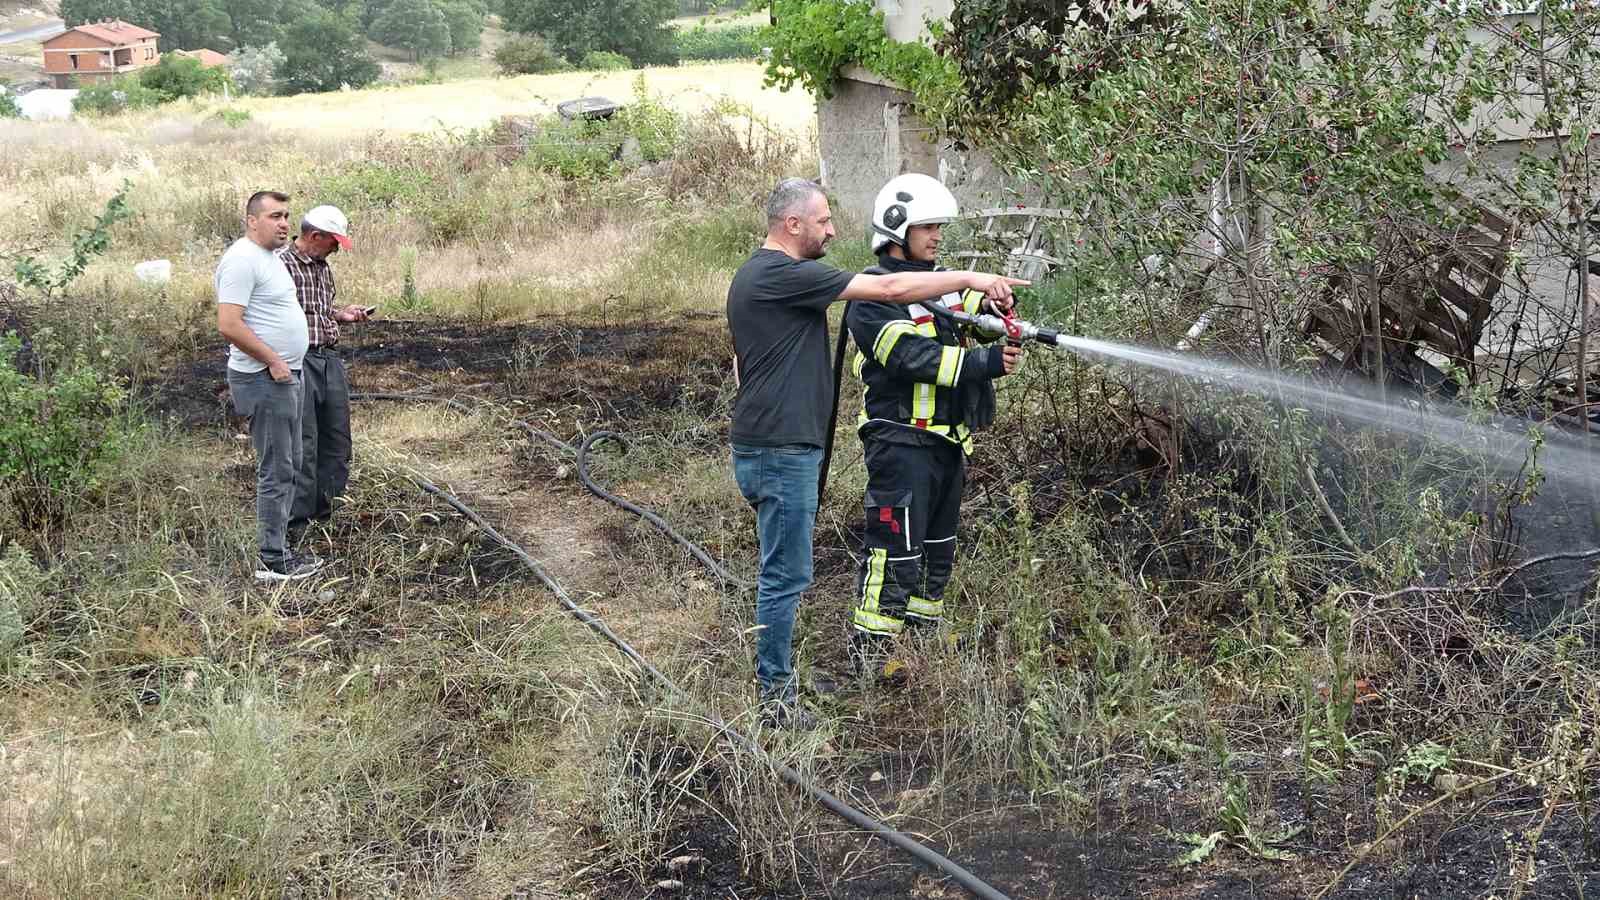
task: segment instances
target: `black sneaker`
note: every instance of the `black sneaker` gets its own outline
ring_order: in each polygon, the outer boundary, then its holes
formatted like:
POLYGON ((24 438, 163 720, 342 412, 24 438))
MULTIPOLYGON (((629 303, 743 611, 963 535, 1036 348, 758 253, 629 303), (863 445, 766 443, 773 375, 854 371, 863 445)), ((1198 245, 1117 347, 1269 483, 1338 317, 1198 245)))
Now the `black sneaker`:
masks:
POLYGON ((254 574, 257 580, 278 582, 302 580, 317 574, 325 563, 322 559, 313 555, 303 555, 293 554, 279 562, 270 562, 264 559, 258 559, 258 566, 254 574))

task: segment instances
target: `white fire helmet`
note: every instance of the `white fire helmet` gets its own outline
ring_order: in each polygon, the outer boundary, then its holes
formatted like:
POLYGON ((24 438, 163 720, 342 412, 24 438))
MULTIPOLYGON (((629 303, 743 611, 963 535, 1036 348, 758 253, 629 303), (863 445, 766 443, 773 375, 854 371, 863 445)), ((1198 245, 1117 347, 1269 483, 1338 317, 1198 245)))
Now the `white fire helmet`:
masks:
POLYGON ((935 178, 919 173, 907 173, 891 179, 879 192, 874 202, 871 223, 871 246, 874 254, 891 242, 904 246, 910 226, 952 222, 959 214, 959 205, 954 196, 935 178))

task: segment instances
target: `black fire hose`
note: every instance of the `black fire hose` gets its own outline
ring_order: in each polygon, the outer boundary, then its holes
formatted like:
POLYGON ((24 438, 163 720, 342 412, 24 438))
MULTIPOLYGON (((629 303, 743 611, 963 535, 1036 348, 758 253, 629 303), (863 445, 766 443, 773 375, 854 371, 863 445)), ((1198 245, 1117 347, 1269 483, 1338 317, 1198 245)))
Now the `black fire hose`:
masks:
POLYGON ((824 450, 818 476, 817 499, 819 504, 823 501, 835 439, 839 402, 841 397, 843 369, 849 336, 846 322, 852 301, 846 301, 841 319, 833 366, 833 387, 829 421, 825 436, 824 450))
MULTIPOLYGON (((860 829, 876 835, 932 869, 945 873, 975 896, 987 900, 1010 900, 1007 896, 955 862, 855 808, 820 787, 798 771, 772 757, 753 740, 711 713, 706 719, 717 732, 772 767, 785 781, 809 794, 826 809, 860 829)), ((419 475, 411 474, 408 479, 423 491, 441 499, 481 529, 484 534, 515 555, 546 586, 569 613, 609 642, 676 698, 694 704, 695 700, 598 618, 578 605, 524 548, 504 536, 463 501, 419 475)), ((603 440, 615 440, 626 446, 626 440, 615 432, 602 431, 591 434, 575 449, 551 434, 519 420, 516 424, 527 433, 576 455, 581 482, 596 496, 638 515, 686 547, 702 562, 727 581, 743 584, 710 558, 709 554, 678 533, 655 513, 632 504, 599 486, 587 473, 587 455, 593 445, 603 440)), ((351 400, 419 401, 440 403, 470 415, 471 407, 454 399, 420 394, 352 393, 351 400)))
POLYGON ((726 583, 733 586, 747 589, 753 586, 734 575, 717 562, 703 549, 679 533, 668 523, 653 511, 636 505, 606 490, 593 480, 588 471, 588 456, 592 447, 601 441, 610 440, 619 443, 626 449, 628 445, 626 438, 619 433, 603 430, 592 433, 583 440, 577 451, 577 466, 579 479, 591 493, 611 504, 639 516, 688 550, 694 557, 726 583))

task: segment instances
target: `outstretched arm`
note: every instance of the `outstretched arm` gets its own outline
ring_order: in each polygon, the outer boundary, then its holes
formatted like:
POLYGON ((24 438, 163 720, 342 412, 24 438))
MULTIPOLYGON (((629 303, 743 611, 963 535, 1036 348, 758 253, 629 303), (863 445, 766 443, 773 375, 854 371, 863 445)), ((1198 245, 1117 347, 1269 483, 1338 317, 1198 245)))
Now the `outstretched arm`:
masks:
POLYGON ((1010 309, 1013 287, 1027 285, 1028 281, 990 274, 967 271, 936 271, 932 272, 901 272, 882 275, 857 274, 853 277, 838 299, 874 301, 905 305, 933 299, 952 292, 967 290, 979 291, 994 304, 1004 310, 1010 309))

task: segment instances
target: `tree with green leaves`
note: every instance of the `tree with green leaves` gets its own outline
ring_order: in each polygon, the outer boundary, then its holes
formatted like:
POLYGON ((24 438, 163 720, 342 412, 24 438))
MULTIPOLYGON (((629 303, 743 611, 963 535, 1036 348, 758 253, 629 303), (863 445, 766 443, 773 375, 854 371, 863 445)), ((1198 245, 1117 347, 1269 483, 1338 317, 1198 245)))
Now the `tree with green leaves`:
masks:
POLYGON ((569 59, 579 59, 592 50, 621 53, 637 65, 675 63, 676 59, 674 34, 667 22, 676 14, 676 0, 504 0, 503 21, 508 29, 525 34, 540 34, 546 37, 559 54, 569 59))
POLYGON ((443 12, 433 0, 392 0, 382 13, 374 22, 369 37, 383 44, 408 50, 415 62, 427 57, 436 57, 448 54, 451 49, 451 33, 443 12))
POLYGON ((139 10, 135 4, 135 0, 60 0, 59 13, 66 25, 70 27, 104 19, 119 19, 139 24, 139 10))
POLYGON ((162 50, 207 48, 225 52, 235 47, 233 22, 218 0, 63 0, 60 13, 69 26, 106 19, 118 19, 158 32, 162 50))
POLYGON ((481 35, 485 22, 485 14, 480 6, 467 0, 447 0, 441 7, 450 34, 450 54, 459 56, 477 52, 481 44, 481 35))
POLYGON ((156 65, 139 70, 138 78, 142 86, 156 93, 162 103, 170 102, 182 98, 199 96, 208 93, 220 93, 229 81, 228 69, 220 66, 206 67, 196 58, 169 53, 163 55, 156 65))
POLYGON ((284 62, 284 55, 275 42, 259 47, 248 47, 235 51, 232 55, 230 69, 234 83, 240 93, 254 95, 269 95, 275 92, 277 76, 284 62))
POLYGON ((1297 338, 1309 310, 1334 302, 1373 312, 1369 335, 1383 314, 1381 298, 1451 252, 1457 231, 1486 205, 1573 241, 1583 232, 1568 225, 1591 192, 1583 162, 1596 117, 1593 44, 1600 13, 1570 2, 1539 3, 1545 15, 1532 17, 1402 0, 1378 16, 1365 4, 1306 4, 1300 0, 1091 3, 1061 5, 1047 0, 960 0, 940 47, 960 70, 959 98, 929 98, 929 105, 950 111, 958 133, 972 137, 1051 204, 1074 212, 1065 269, 1087 295, 1132 297, 1146 339, 1173 344, 1196 322, 1227 321, 1248 352, 1274 367, 1304 357, 1297 338), (1504 129, 1532 97, 1540 97, 1523 153, 1503 143, 1504 129))
POLYGON ((411 59, 418 62, 425 58, 432 58, 450 53, 450 25, 445 20, 445 14, 433 0, 394 0, 373 23, 373 30, 367 34, 377 42, 411 51, 411 59))
POLYGON ((341 86, 362 87, 374 81, 380 73, 379 65, 367 52, 362 38, 349 22, 330 12, 318 10, 289 25, 279 46, 284 55, 278 78, 280 92, 286 94, 339 90, 341 86))

